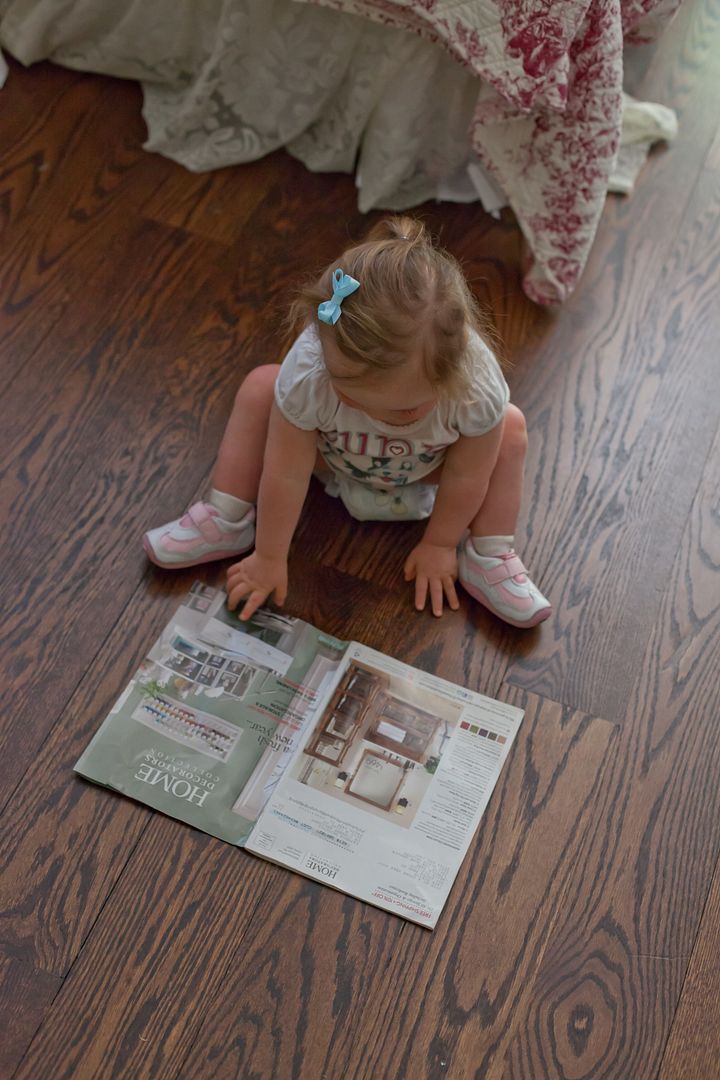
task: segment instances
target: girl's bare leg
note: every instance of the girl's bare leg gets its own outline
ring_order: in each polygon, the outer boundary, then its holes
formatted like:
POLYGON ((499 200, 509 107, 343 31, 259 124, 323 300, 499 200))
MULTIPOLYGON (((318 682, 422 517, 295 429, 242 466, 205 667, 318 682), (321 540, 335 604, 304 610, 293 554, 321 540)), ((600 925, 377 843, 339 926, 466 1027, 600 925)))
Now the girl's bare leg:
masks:
POLYGON ((513 405, 509 405, 505 417, 502 439, 496 466, 492 473, 484 501, 470 524, 471 535, 475 537, 514 535, 521 505, 524 465, 527 449, 527 435, 524 417, 521 411, 513 405))
POLYGON ((218 454, 212 480, 212 487, 219 491, 251 503, 256 503, 262 469, 270 414, 274 398, 274 388, 280 365, 265 365, 251 371, 238 390, 231 415, 228 421, 218 454))
POLYGON ((491 476, 485 499, 470 525, 472 540, 461 548, 459 558, 459 582, 469 594, 507 623, 520 628, 534 626, 551 616, 551 605, 532 581, 518 555, 512 550, 514 533, 519 515, 527 440, 524 417, 516 407, 508 406, 498 460, 491 476))

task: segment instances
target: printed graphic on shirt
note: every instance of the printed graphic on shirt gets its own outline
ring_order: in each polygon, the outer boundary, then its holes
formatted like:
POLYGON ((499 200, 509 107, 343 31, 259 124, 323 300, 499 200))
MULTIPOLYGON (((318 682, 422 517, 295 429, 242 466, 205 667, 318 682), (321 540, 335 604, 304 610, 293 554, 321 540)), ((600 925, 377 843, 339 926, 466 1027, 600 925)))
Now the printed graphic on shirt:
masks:
POLYGON ((336 472, 344 473, 355 479, 381 487, 401 486, 427 476, 442 460, 446 446, 375 432, 353 430, 322 432, 319 438, 319 448, 328 465, 336 472))

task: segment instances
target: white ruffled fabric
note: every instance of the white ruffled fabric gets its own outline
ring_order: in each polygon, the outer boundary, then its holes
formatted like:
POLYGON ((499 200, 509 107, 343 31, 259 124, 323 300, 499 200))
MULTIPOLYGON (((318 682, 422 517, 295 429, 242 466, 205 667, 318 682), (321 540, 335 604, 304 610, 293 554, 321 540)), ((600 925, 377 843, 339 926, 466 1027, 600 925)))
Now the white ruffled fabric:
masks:
POLYGON ((148 129, 147 149, 169 157, 196 173, 255 159, 283 145, 312 171, 360 172, 359 206, 363 213, 375 207, 401 210, 436 196, 440 182, 462 168, 469 156, 468 131, 477 94, 477 80, 439 48, 415 36, 353 16, 282 0, 158 0, 119 5, 107 0, 10 0, 0 23, 0 41, 24 64, 48 57, 68 67, 142 80, 144 95, 143 113, 148 129))
POLYGON ((511 203, 534 258, 523 286, 537 302, 555 303, 571 293, 588 255, 606 193, 621 126, 622 31, 653 9, 672 9, 679 0, 619 0, 567 0, 555 22, 538 20, 547 7, 547 0, 465 0, 312 0, 152 0, 0 0, 0 43, 25 64, 48 58, 69 67, 141 80, 149 149, 169 157, 196 172, 254 160, 283 145, 312 171, 357 172, 360 209, 403 210, 435 197, 467 200, 477 193, 488 210, 511 203), (574 67, 596 71, 595 80, 579 80, 584 98, 573 88, 574 67))

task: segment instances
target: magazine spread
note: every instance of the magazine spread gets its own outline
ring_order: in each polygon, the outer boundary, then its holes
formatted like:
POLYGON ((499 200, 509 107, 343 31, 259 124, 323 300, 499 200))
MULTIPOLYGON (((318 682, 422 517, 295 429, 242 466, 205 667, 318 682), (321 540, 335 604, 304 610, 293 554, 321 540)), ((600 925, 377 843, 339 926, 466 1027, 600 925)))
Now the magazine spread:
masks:
POLYGON ((435 925, 504 763, 523 715, 521 710, 485 697, 394 660, 358 643, 340 641, 299 620, 263 608, 246 624, 227 609, 225 592, 196 583, 137 671, 75 767, 80 774, 260 856, 429 928, 435 925))

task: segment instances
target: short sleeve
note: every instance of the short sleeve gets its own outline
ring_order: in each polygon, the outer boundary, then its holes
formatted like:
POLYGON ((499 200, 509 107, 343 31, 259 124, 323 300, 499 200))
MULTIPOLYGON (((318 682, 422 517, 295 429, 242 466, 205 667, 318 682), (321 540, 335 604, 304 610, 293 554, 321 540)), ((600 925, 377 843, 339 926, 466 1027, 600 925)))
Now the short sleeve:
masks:
POLYGON ((275 400, 282 414, 289 422, 302 429, 309 430, 327 428, 338 407, 338 401, 332 389, 324 363, 321 343, 315 327, 309 326, 297 338, 282 362, 275 387, 275 400))
POLYGON ((509 402, 509 390, 497 360, 492 352, 477 333, 473 333, 469 345, 471 366, 470 393, 467 399, 456 404, 453 426, 461 435, 473 437, 485 434, 491 430, 502 420, 509 402))

